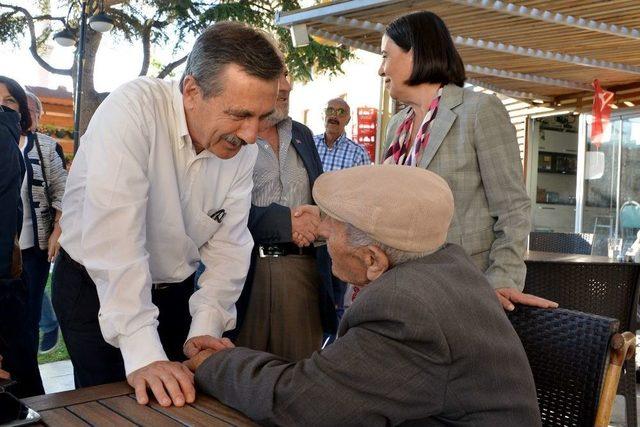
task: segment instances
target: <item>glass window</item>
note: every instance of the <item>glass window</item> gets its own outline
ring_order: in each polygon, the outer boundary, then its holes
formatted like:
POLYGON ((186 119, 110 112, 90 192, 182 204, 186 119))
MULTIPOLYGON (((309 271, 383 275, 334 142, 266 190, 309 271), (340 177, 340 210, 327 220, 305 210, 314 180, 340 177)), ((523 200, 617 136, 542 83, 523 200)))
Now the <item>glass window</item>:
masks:
MULTIPOLYGON (((582 221, 582 232, 595 233, 594 242, 616 234, 624 239, 624 252, 635 239, 637 232, 640 228, 640 181, 640 116, 630 118, 615 118, 611 120, 609 140, 598 147, 591 143, 589 136, 591 127, 589 119, 587 123, 587 133, 585 164, 584 203, 582 221)), ((594 253, 598 252, 594 244, 594 253)))

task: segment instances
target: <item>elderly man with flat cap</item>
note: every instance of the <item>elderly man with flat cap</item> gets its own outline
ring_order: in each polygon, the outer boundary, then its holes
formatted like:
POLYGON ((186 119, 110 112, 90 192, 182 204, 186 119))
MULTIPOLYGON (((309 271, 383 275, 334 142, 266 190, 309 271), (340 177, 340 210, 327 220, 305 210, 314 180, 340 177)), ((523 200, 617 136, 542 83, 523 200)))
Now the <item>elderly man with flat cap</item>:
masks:
POLYGON ((486 278, 460 246, 444 243, 453 212, 453 196, 445 181, 430 171, 393 165, 355 167, 322 175, 315 183, 312 195, 325 216, 321 226, 333 263, 333 273, 364 289, 340 322, 337 340, 331 345, 296 364, 270 354, 238 347, 218 351, 206 350, 184 363, 195 372, 196 383, 201 389, 265 425, 355 425, 378 426, 394 425, 449 426, 537 426, 541 424, 532 375, 522 346, 486 278), (396 190, 405 182, 412 182, 412 197, 396 190))

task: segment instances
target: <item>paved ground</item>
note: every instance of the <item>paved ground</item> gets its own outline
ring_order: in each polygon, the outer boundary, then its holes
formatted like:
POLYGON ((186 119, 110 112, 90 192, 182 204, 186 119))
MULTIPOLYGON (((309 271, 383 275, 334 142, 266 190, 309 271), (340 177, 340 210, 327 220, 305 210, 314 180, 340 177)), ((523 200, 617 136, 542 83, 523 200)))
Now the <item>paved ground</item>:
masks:
POLYGON ((54 362, 40 365, 40 372, 42 377, 44 388, 46 393, 52 393, 74 389, 73 370, 70 360, 66 360, 64 361, 54 362))

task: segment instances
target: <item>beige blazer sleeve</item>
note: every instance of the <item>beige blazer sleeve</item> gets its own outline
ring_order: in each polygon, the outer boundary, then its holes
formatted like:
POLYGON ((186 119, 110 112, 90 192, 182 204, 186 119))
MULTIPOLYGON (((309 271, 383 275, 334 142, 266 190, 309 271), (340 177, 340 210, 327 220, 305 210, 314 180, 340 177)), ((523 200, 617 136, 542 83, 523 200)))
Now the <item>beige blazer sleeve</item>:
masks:
POLYGON ((511 123, 507 112, 500 100, 494 96, 481 96, 479 100, 474 133, 479 169, 487 201, 489 215, 495 219, 493 228, 495 238, 492 243, 489 258, 489 265, 484 274, 494 288, 507 287, 523 289, 526 270, 523 258, 528 234, 530 230, 530 201, 524 186, 523 172, 515 128, 511 123))

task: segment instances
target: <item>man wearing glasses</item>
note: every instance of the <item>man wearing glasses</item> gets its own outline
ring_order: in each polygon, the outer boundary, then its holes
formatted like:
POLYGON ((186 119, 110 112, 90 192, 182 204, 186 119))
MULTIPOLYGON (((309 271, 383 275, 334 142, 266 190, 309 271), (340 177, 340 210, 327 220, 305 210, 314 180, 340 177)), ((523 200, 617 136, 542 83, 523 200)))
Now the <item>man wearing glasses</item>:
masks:
MULTIPOLYGON (((328 172, 363 165, 369 165, 371 161, 367 151, 361 146, 346 136, 345 127, 350 122, 350 107, 344 99, 336 98, 328 101, 327 106, 324 111, 325 115, 325 132, 314 136, 315 144, 323 165, 323 171, 328 172)), ((333 275, 332 280, 333 293, 336 304, 338 317, 341 318, 345 308, 344 299, 348 285, 333 275)))
POLYGON ((324 171, 327 172, 362 165, 367 165, 371 163, 370 159, 365 149, 347 137, 345 131, 345 126, 350 122, 350 108, 346 101, 341 98, 336 98, 329 101, 325 110, 325 133, 314 136, 315 143, 322 162, 324 171))

